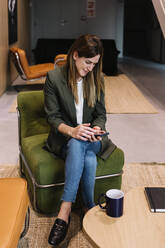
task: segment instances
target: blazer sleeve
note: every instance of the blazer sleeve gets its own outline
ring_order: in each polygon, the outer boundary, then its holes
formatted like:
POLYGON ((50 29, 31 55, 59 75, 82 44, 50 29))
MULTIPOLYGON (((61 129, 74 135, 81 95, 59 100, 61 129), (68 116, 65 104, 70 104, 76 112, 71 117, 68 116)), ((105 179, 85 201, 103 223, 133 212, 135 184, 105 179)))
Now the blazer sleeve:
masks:
MULTIPOLYGON (((56 83, 60 83, 60 82, 56 82, 57 79, 53 77, 54 76, 50 74, 52 73, 48 73, 46 79, 44 87, 44 99, 45 111, 47 116, 47 120, 50 125, 56 129, 57 129, 60 124, 65 122, 62 117, 62 115, 60 111, 60 108, 58 98, 58 90, 56 86, 56 83)), ((60 81, 60 79, 58 80, 60 81)))

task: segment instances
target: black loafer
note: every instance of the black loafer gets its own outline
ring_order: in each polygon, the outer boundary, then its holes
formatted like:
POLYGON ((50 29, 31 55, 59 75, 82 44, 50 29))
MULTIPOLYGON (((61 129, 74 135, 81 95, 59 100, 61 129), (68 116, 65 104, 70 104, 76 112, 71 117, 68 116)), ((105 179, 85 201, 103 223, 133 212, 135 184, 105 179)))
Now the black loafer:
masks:
POLYGON ((62 242, 65 238, 67 233, 70 222, 70 218, 69 216, 68 224, 63 220, 59 218, 56 219, 54 224, 52 228, 48 239, 48 243, 51 245, 56 246, 62 242))

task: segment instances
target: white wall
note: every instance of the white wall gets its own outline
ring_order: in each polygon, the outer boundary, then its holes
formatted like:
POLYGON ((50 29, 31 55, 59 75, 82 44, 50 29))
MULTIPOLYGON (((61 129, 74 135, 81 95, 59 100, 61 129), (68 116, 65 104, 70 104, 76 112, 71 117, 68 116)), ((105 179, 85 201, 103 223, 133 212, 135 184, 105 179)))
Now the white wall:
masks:
POLYGON ((87 0, 31 0, 32 6, 31 11, 32 21, 31 26, 32 34, 31 47, 35 49, 37 38, 76 38, 80 35, 86 33, 90 33, 98 35, 101 39, 115 39, 116 41, 117 49, 121 51, 120 56, 122 55, 123 45, 123 13, 124 9, 122 0, 96 0, 96 18, 87 18, 86 7, 87 0), (83 16, 85 20, 81 20, 83 16))

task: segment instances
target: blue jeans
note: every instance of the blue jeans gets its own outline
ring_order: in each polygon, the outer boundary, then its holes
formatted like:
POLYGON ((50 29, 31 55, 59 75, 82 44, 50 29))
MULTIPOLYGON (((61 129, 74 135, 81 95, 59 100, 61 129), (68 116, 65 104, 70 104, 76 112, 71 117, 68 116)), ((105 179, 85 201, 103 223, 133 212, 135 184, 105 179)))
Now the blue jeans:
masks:
POLYGON ((71 138, 65 147, 64 145, 62 152, 62 156, 65 160, 65 180, 64 191, 61 200, 68 202, 75 202, 78 189, 80 183, 81 187, 82 195, 85 207, 90 208, 94 207, 94 192, 95 178, 97 162, 96 154, 100 151, 101 147, 101 141, 93 142, 84 141, 72 138, 71 138))

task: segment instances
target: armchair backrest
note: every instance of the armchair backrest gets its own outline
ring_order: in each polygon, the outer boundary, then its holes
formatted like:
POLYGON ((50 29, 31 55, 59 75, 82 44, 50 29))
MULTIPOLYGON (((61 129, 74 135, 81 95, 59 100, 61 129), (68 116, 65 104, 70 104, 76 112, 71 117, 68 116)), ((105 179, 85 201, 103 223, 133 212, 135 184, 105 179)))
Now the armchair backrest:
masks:
POLYGON ((17 97, 18 108, 19 116, 19 136, 20 142, 23 138, 39 134, 48 133, 50 129, 46 119, 46 114, 44 110, 44 97, 43 92, 44 91, 41 90, 37 91, 25 91, 19 92, 18 96, 17 97))
POLYGON ((56 65, 61 66, 65 64, 67 60, 67 54, 59 54, 55 57, 54 61, 55 67, 56 65))
POLYGON ((24 80, 29 78, 28 77, 28 76, 30 73, 29 63, 28 62, 25 51, 21 49, 16 47, 12 47, 11 49, 10 47, 10 55, 14 63, 19 74, 24 80))

